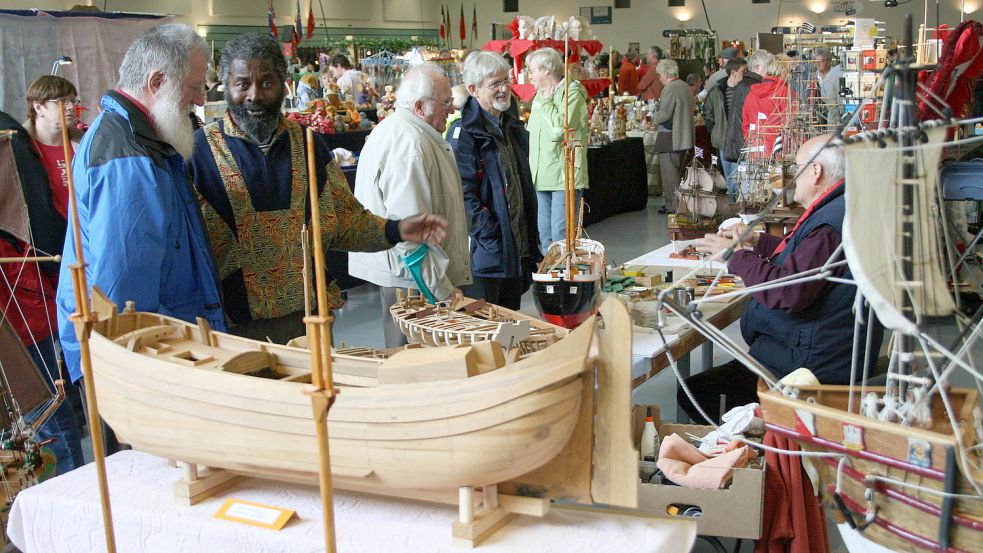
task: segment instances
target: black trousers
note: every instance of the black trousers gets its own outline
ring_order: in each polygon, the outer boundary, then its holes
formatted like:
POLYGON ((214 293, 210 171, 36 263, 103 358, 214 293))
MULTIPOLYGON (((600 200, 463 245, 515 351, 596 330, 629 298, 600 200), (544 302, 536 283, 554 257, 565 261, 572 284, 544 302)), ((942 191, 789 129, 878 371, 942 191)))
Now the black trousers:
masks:
MULTIPOLYGON (((757 376, 736 360, 731 361, 687 378, 685 382, 696 400, 704 411, 719 425, 720 419, 720 397, 725 395, 725 412, 735 407, 758 401, 757 392, 757 376)), ((677 403, 696 424, 707 424, 680 386, 677 390, 677 403)))
POLYGON ((472 285, 462 286, 461 289, 464 295, 476 299, 483 299, 490 303, 514 310, 519 310, 521 305, 521 298, 523 291, 523 283, 521 278, 496 278, 474 277, 472 285))

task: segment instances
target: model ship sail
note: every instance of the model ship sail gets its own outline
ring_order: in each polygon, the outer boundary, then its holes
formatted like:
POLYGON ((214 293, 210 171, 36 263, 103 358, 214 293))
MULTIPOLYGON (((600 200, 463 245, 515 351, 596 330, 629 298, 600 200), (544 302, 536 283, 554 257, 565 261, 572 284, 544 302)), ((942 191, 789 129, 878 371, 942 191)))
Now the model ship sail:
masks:
POLYGON ((908 161, 899 157, 898 144, 891 140, 891 147, 881 148, 875 143, 860 141, 842 146, 846 161, 848 186, 845 191, 847 210, 843 228, 845 253, 858 287, 873 307, 880 320, 887 328, 917 335, 919 321, 924 317, 939 317, 952 315, 955 307, 943 275, 939 232, 939 201, 936 194, 939 162, 947 129, 940 127, 926 130, 928 142, 917 147, 918 165, 917 186, 912 187, 914 208, 905 214, 902 198, 902 186, 875 186, 871 183, 896 181, 908 161), (910 233, 912 266, 907 276, 902 261, 902 242, 906 233, 910 233), (873 206, 890 206, 877 217, 870 216, 873 206))
MULTIPOLYGON (((576 217, 575 162, 577 150, 586 147, 574 138, 574 132, 569 120, 570 87, 569 64, 565 64, 564 81, 564 179, 566 232, 564 241, 555 242, 549 245, 539 268, 533 275, 533 295, 537 308, 544 320, 568 328, 575 328, 594 314, 598 307, 605 271, 605 255, 603 245, 599 242, 581 238, 581 219, 576 217)), ((569 57, 565 51, 564 60, 568 61, 569 57)), ((569 38, 565 46, 569 49, 569 38)))

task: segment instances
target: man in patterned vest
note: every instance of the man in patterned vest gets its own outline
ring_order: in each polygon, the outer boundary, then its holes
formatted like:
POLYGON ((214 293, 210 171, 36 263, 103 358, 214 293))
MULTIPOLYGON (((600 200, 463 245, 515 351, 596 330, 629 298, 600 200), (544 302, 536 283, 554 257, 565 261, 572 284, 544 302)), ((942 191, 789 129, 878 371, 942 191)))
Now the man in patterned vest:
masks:
MULTIPOLYGON (((302 226, 310 220, 305 132, 302 126, 281 116, 287 65, 277 43, 265 36, 241 35, 228 42, 222 52, 221 76, 229 109, 223 118, 197 131, 190 169, 196 187, 203 200, 201 208, 223 290, 227 318, 231 321, 230 331, 241 336, 283 342, 304 333, 304 256, 302 250, 302 226)), ((352 251, 382 251, 404 240, 441 242, 446 228, 446 219, 435 215, 416 215, 399 221, 383 219, 366 210, 352 195, 341 170, 320 135, 315 135, 315 153, 322 235, 325 249, 352 251)), ((333 282, 328 291, 330 308, 341 307, 341 297, 333 282)))

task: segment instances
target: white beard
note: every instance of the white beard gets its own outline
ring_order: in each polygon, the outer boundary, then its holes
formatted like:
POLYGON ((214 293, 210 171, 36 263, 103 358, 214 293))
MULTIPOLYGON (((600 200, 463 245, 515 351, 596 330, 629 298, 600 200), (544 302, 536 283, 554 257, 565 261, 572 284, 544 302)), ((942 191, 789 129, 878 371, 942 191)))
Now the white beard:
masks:
POLYGON ((161 89, 157 100, 150 110, 155 122, 158 133, 163 140, 168 143, 181 155, 186 159, 190 158, 194 148, 194 132, 190 119, 190 106, 181 106, 181 92, 180 81, 168 80, 161 89))

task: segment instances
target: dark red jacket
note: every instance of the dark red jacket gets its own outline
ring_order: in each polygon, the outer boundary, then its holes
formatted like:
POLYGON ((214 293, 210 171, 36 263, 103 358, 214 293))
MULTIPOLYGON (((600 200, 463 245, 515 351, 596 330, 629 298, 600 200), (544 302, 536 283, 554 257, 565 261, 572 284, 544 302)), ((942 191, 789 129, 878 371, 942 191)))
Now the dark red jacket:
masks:
MULTIPOLYGON (((50 275, 40 270, 36 262, 25 262, 21 263, 1 263, 0 268, 3 272, 4 282, 0 284, 0 311, 16 332, 24 344, 28 345, 47 338, 53 333, 50 325, 55 324, 55 283, 50 275), (13 292, 13 301, 11 301, 11 288, 13 292)), ((0 239, 0 257, 21 257, 38 254, 21 242, 15 245, 5 239, 0 239)))
POLYGON ((790 92, 786 82, 774 76, 765 76, 761 83, 752 85, 748 95, 743 104, 742 113, 743 135, 746 143, 750 146, 764 144, 765 148, 764 152, 766 156, 771 156, 775 142, 780 133, 783 116, 788 110, 790 92), (759 140, 758 144, 753 144, 748 140, 750 124, 756 124, 759 140), (763 114, 765 118, 759 118, 759 114, 763 114))

